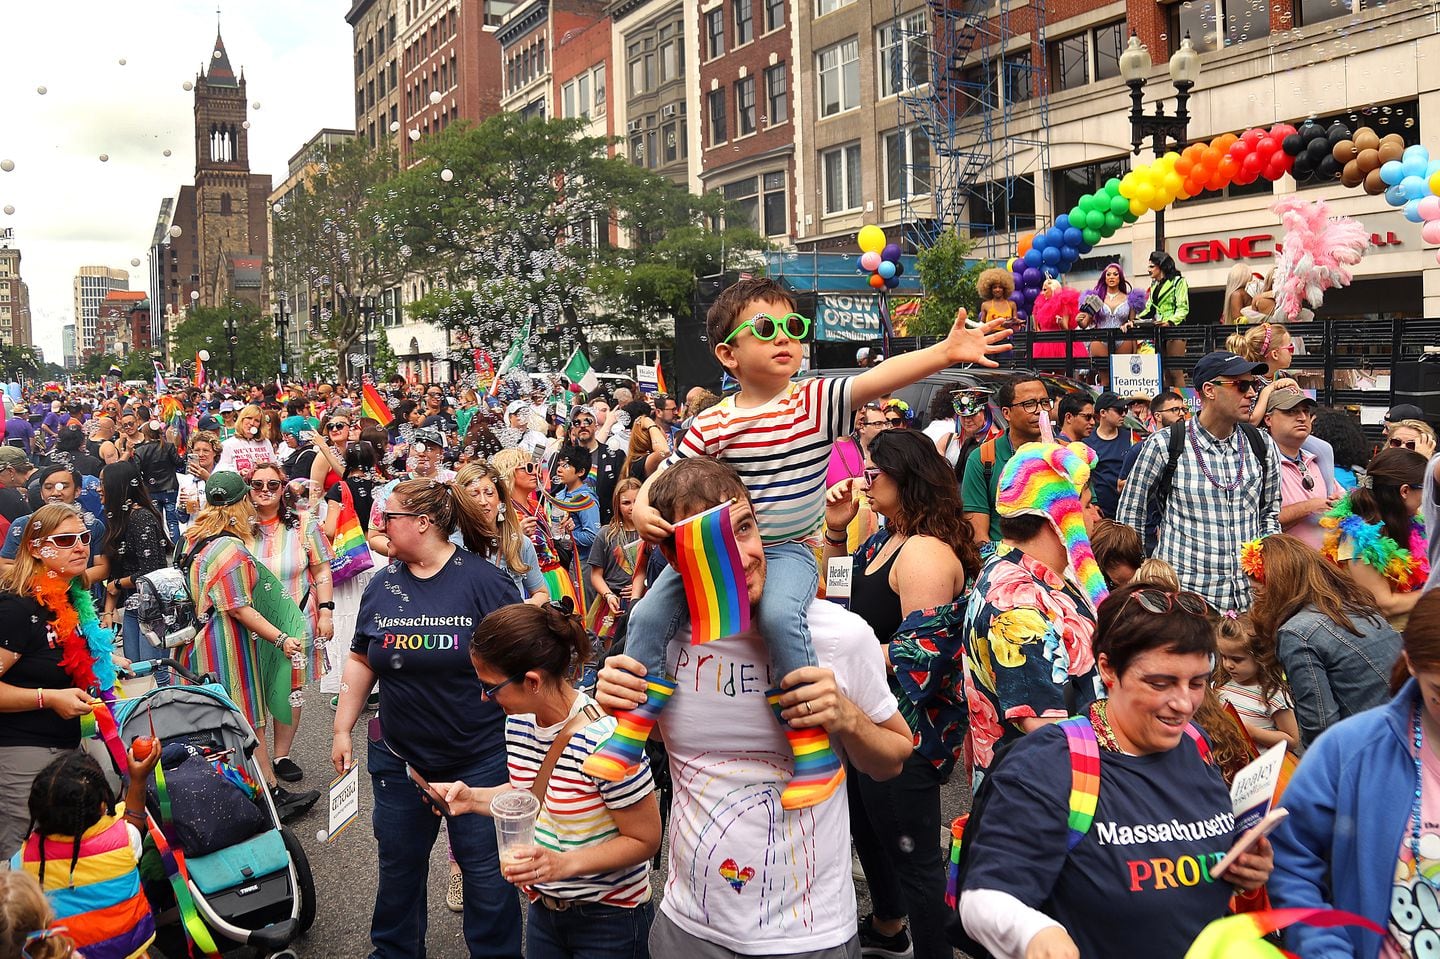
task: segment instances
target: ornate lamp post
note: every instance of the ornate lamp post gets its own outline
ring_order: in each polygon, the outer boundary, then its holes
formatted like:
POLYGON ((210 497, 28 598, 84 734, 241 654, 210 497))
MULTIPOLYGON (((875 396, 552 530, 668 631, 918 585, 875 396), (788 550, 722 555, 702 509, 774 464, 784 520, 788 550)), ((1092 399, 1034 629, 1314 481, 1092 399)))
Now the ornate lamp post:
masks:
MULTIPOLYGON (((1175 114, 1167 115, 1160 100, 1155 101, 1153 114, 1144 114, 1142 99, 1143 92, 1152 63, 1148 50, 1133 33, 1119 61, 1120 72, 1131 93, 1132 153, 1139 155, 1147 137, 1157 158, 1169 151, 1172 140, 1177 148, 1184 145, 1189 118, 1186 108, 1190 91, 1198 80, 1201 66, 1200 56, 1187 33, 1179 48, 1169 60, 1169 74, 1176 91, 1175 114)), ((1165 251, 1164 210, 1155 212, 1155 249, 1165 251)))

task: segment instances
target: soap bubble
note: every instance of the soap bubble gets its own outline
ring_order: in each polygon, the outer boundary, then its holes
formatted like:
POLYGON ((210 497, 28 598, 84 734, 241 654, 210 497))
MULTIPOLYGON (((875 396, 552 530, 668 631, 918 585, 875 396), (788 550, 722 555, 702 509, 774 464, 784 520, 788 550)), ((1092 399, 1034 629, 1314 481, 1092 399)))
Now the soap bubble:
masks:
POLYGON ((315 836, 317 842, 324 843, 328 842, 329 834, 326 829, 321 829, 316 831, 315 836))
POLYGON ((199 295, 198 291, 192 291, 190 295, 190 300, 195 301, 199 299, 199 295))
POLYGON ((276 202, 272 208, 274 213, 279 214, 283 212, 283 204, 276 202))
POLYGON ((108 162, 109 158, 108 154, 103 153, 99 155, 100 162, 108 162))
POLYGON ((439 104, 442 99, 442 94, 438 91, 432 91, 429 96, 429 100, 431 104, 439 104))
POLYGON ((118 65, 124 67, 127 63, 126 58, 122 57, 118 61, 118 65))
POLYGON ((392 133, 398 131, 400 127, 399 121, 392 121, 390 125, 390 130, 392 133))
POLYGON ((440 178, 446 182, 451 182, 454 177, 453 171, 447 168, 442 170, 440 173, 440 178))
POLYGON ((13 215, 15 212, 15 207, 12 205, 6 205, 4 208, 4 213, 7 215, 13 215))
POLYGON ((213 54, 213 58, 217 60, 221 58, 222 54, 221 50, 216 50, 213 54))
POLYGON ((169 235, 173 238, 177 238, 182 235, 183 231, 181 226, 177 225, 172 225, 169 229, 169 235))
POLYGON ((141 263, 140 258, 136 257, 131 259, 131 267, 139 267, 141 263))
POLYGON ((396 653, 390 657, 390 665, 392 669, 401 669, 403 666, 403 658, 400 654, 396 653))
POLYGON ((162 151, 163 156, 168 158, 172 155, 172 151, 168 148, 167 148, 162 151))
POLYGON ((409 139, 413 142, 418 141, 422 135, 418 128, 412 128, 409 132, 409 139))
POLYGON ((247 130, 251 127, 250 121, 246 120, 242 122, 242 128, 247 130))
POLYGON ((193 90, 193 83, 188 80, 182 83, 182 89, 187 92, 193 90))
POLYGON ((207 350, 201 349, 197 354, 201 362, 208 362, 210 359, 210 355, 207 350))
POLYGON ((252 109, 257 110, 261 109, 261 102, 257 100, 252 102, 252 109))
POLYGON ((45 85, 41 85, 36 87, 36 93, 39 95, 45 95, 48 93, 48 89, 45 85))
POLYGON ((15 167, 14 161, 9 159, 0 160, 0 170, 7 172, 12 172, 15 167))

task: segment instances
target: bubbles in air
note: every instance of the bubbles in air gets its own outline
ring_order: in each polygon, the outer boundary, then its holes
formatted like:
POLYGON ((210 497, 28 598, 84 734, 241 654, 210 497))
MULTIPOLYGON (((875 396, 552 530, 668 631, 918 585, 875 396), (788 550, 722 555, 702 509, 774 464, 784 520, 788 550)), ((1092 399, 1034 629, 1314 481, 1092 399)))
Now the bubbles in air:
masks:
POLYGON ((187 92, 193 90, 193 83, 188 80, 182 83, 182 89, 187 92))
POLYGON ((183 231, 180 225, 172 225, 169 229, 168 233, 173 238, 177 238, 182 235, 183 231))
POLYGON ((15 164, 13 160, 9 159, 0 160, 0 171, 11 172, 15 169, 15 164))
POLYGON ((36 87, 36 93, 42 96, 48 94, 48 89, 45 85, 41 85, 36 87))

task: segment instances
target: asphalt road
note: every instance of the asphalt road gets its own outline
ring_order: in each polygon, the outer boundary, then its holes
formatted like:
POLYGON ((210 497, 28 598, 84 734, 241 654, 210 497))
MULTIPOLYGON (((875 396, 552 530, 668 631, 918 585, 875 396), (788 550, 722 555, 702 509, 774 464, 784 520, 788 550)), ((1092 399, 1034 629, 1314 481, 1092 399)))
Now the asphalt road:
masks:
MULTIPOLYGON (((361 805, 357 820, 332 841, 323 844, 316 835, 327 827, 324 797, 308 814, 290 824, 306 850, 315 879, 318 904, 316 921, 310 932, 291 947, 301 959, 316 959, 336 957, 363 959, 370 953, 369 923, 377 881, 375 842, 369 818, 372 807, 370 780, 364 771, 365 749, 358 748, 355 755, 362 766, 360 777, 361 805)), ((448 911, 444 899, 448 870, 442 833, 432 852, 427 898, 428 926, 426 943, 429 959, 468 959, 459 914, 448 911)), ((326 698, 313 687, 307 690, 307 707, 292 756, 307 773, 303 782, 290 788, 326 789, 334 777, 329 758, 332 715, 326 698)), ((947 824, 968 807, 969 789, 956 776, 942 792, 942 822, 947 824)), ((868 894, 864 882, 857 881, 861 916, 869 910, 868 894)), ((652 879, 658 900, 664 885, 664 867, 652 879)), ((356 730, 355 740, 363 745, 365 714, 356 730)), ((235 955, 246 957, 251 954, 244 949, 235 955)))

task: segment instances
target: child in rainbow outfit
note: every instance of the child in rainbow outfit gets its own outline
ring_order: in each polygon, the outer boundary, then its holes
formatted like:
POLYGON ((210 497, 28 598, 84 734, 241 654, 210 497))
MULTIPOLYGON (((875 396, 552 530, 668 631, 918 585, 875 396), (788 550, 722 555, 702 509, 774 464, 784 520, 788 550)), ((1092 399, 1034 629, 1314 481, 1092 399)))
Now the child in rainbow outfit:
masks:
MULTIPOLYGON (((767 587, 752 624, 769 646, 774 686, 765 693, 795 755, 795 768, 780 797, 784 809, 806 808, 826 800, 844 781, 844 770, 823 728, 792 730, 780 719, 779 699, 792 672, 817 663, 804 613, 819 587, 813 551, 804 543, 821 524, 831 443, 848 432, 853 410, 956 363, 995 366, 989 355, 1007 351, 1010 332, 1002 318, 970 330, 963 309, 946 339, 933 347, 889 359, 856 376, 791 380, 799 369, 810 321, 796 313, 791 295, 774 281, 762 278, 739 281, 721 294, 707 315, 707 333, 719 363, 740 383, 739 392, 698 415, 667 461, 645 483, 681 457, 711 455, 734 467, 750 492, 766 549, 767 587)), ((650 732, 676 687, 665 662, 665 649, 686 618, 685 586, 674 569, 667 569, 633 610, 624 651, 647 668, 647 701, 633 711, 617 713, 617 729, 584 764, 584 772, 599 779, 618 782, 639 764, 650 732)), ((632 515, 646 541, 659 544, 673 534, 673 527, 650 506, 643 486, 632 515)), ((844 537, 844 531, 826 531, 826 537, 844 537)))

